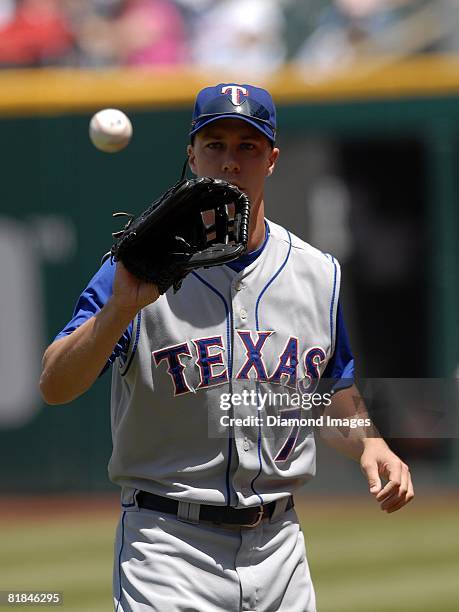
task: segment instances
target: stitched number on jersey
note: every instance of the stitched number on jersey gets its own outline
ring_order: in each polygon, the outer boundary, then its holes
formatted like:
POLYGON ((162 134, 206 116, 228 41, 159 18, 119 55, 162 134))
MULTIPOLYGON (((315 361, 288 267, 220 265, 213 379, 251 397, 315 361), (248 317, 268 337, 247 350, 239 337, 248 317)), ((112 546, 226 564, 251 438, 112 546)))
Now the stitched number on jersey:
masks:
MULTIPOLYGON (((287 460, 295 446, 298 438, 300 428, 299 424, 293 424, 289 434, 283 445, 277 454, 274 460, 277 462, 282 462, 287 460)), ((298 422, 300 418, 301 414, 301 408, 291 408, 280 411, 279 418, 289 418, 293 419, 298 422)))

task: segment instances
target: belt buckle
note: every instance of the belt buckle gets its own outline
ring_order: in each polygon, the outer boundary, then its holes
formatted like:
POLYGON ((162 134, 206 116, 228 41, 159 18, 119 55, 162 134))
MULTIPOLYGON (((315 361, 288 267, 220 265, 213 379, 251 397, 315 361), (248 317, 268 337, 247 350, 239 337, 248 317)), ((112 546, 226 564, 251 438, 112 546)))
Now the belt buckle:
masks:
POLYGON ((254 528, 258 526, 261 522, 263 518, 264 513, 264 509, 262 505, 261 504, 258 508, 258 513, 254 523, 248 524, 242 524, 239 526, 249 528, 254 528))

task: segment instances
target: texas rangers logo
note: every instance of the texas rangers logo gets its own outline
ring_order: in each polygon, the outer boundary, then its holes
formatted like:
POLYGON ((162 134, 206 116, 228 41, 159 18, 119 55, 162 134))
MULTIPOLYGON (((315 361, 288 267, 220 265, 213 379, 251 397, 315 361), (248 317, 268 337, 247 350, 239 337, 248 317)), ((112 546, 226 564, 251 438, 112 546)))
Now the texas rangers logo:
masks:
POLYGON ((230 93, 230 98, 232 103, 236 106, 240 105, 243 101, 243 97, 248 97, 248 90, 242 86, 232 85, 226 85, 222 87, 221 93, 226 94, 230 93))

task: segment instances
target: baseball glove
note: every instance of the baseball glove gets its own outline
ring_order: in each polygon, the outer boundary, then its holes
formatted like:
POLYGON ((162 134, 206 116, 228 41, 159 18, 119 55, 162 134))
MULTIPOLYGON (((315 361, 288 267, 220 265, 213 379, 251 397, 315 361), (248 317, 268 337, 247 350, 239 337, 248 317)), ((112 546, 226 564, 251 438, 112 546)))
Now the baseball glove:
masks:
POLYGON ((109 254, 116 261, 121 261, 128 270, 138 278, 155 284, 162 295, 172 286, 176 292, 180 287, 183 279, 189 272, 197 268, 218 265, 234 260, 244 253, 247 247, 250 206, 248 197, 235 186, 221 180, 205 177, 191 180, 182 179, 175 184, 137 218, 126 213, 115 213, 114 216, 127 215, 129 219, 123 230, 113 234, 115 241, 109 254))

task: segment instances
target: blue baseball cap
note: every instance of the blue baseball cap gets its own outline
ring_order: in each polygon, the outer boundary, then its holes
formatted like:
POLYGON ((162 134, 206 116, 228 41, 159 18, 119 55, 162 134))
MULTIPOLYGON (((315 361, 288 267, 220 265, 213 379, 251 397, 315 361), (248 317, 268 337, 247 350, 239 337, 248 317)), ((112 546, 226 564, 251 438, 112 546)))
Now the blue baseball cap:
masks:
POLYGON ((243 120, 252 125, 260 131, 274 144, 276 133, 276 110, 272 97, 267 90, 246 84, 221 83, 215 86, 202 89, 197 96, 193 112, 190 134, 192 136, 206 125, 220 119, 229 118, 237 118, 243 120))

